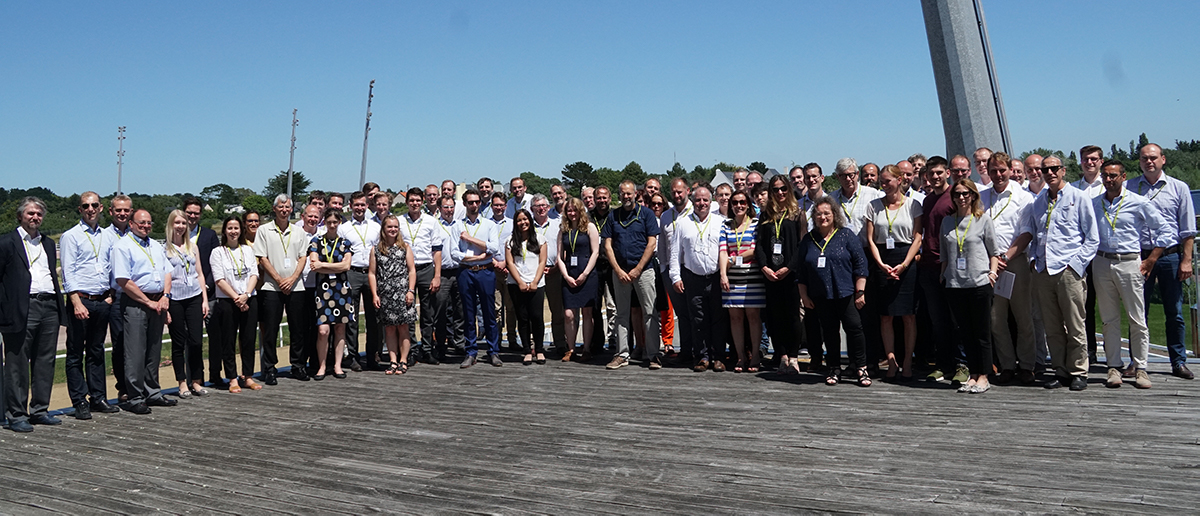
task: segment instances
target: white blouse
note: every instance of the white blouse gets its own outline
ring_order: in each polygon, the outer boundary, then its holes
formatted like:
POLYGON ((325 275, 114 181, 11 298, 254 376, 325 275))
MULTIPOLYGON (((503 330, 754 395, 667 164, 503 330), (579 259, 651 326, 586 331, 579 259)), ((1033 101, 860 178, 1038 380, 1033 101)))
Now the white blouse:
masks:
MULTIPOLYGON (((539 253, 529 251, 523 244, 522 251, 511 251, 512 243, 511 237, 505 241, 505 249, 512 252, 513 258, 515 263, 516 273, 520 275, 522 281, 528 283, 535 277, 537 272, 543 265, 539 260, 539 253)), ((516 284, 516 280, 510 273, 507 278, 507 284, 516 284)), ((543 274, 537 286, 540 288, 545 286, 545 275, 543 274)), ((539 243, 544 243, 539 240, 539 243)))
MULTIPOLYGON (((242 245, 236 249, 232 249, 226 246, 220 246, 213 250, 210 256, 210 265, 212 270, 214 283, 223 279, 227 281, 235 292, 240 295, 249 292, 251 297, 255 295, 254 286, 249 284, 250 277, 258 277, 258 263, 252 247, 248 245, 242 245)), ((223 290, 218 287, 215 292, 218 298, 230 298, 223 290)))

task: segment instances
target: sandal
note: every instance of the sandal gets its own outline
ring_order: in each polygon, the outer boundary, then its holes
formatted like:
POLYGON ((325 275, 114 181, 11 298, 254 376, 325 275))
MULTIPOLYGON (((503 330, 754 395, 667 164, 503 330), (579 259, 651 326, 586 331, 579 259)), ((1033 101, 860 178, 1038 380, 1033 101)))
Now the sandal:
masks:
POLYGON ((888 369, 885 375, 885 379, 889 381, 896 379, 899 368, 899 364, 897 360, 893 357, 887 358, 888 365, 888 369))
POLYGON ((825 383, 828 386, 834 386, 838 384, 840 379, 839 372, 837 368, 830 368, 826 376, 825 383))
POLYGON ((263 386, 253 381, 252 377, 243 377, 242 379, 246 387, 252 390, 261 390, 263 386))
POLYGON ((781 356, 779 365, 776 372, 781 375, 788 375, 794 372, 790 366, 790 359, 785 355, 781 356))
POLYGON ((750 363, 746 370, 746 371, 751 373, 755 373, 759 372, 760 368, 760 359, 753 359, 750 363))
POLYGON ((237 384, 231 382, 228 389, 228 392, 235 394, 240 393, 242 392, 242 388, 237 384))
POLYGON ((858 377, 856 382, 858 386, 865 387, 871 387, 872 381, 865 367, 858 370, 858 377))
POLYGON ((399 364, 396 362, 390 362, 389 366, 384 373, 387 375, 393 375, 398 374, 399 368, 399 364))
POLYGON ((397 364, 397 370, 396 375, 400 375, 405 374, 408 370, 408 364, 405 362, 401 362, 397 364))

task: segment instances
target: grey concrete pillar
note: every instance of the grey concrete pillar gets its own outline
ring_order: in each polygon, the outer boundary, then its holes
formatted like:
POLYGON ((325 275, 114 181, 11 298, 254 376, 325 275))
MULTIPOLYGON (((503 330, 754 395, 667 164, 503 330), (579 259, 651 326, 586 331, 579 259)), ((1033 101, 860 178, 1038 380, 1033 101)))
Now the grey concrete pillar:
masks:
POLYGON ((946 140, 946 157, 961 154, 968 156, 980 146, 1012 153, 1002 101, 989 46, 980 0, 921 0, 946 140))

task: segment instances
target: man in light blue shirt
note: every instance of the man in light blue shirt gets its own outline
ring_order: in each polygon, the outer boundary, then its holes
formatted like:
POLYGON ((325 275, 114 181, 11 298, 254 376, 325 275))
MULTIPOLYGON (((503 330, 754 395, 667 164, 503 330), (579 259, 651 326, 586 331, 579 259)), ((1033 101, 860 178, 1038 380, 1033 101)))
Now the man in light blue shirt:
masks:
POLYGON ((1151 203, 1157 207, 1166 224, 1162 227, 1141 228, 1141 246, 1143 259, 1147 258, 1153 247, 1152 233, 1163 232, 1167 242, 1163 255, 1155 264, 1147 278, 1145 307, 1148 312, 1150 294, 1157 283, 1166 319, 1167 344, 1174 376, 1186 379, 1193 379, 1195 375, 1186 367, 1186 351, 1183 343, 1185 328, 1182 307, 1182 284, 1192 276, 1192 262, 1193 242, 1196 232, 1195 213, 1187 184, 1178 179, 1167 176, 1164 171, 1166 161, 1160 145, 1149 143, 1139 150, 1139 163, 1144 175, 1127 181, 1126 188, 1148 198, 1151 203))
MULTIPOLYGON (((112 368, 118 400, 122 401, 127 397, 125 388, 124 349, 124 321, 123 310, 120 305, 121 297, 121 290, 115 278, 110 274, 110 288, 114 290, 110 316, 111 356, 112 368)), ((133 213, 132 206, 132 199, 122 194, 114 196, 110 201, 109 210, 112 223, 103 230, 114 244, 131 231, 130 219, 133 213)))
POLYGON ((496 279, 493 259, 499 252, 500 245, 498 227, 493 220, 481 217, 479 212, 483 199, 479 191, 470 188, 462 196, 467 215, 455 223, 452 232, 456 233, 456 244, 448 250, 459 264, 457 286, 461 298, 465 321, 469 321, 464 327, 466 356, 460 367, 469 367, 475 363, 478 350, 478 337, 480 332, 484 335, 491 355, 499 355, 499 328, 496 313, 495 295, 496 279), (482 328, 477 328, 475 323, 477 306, 482 313, 482 328))
POLYGON ((1069 385, 1071 391, 1085 390, 1087 385, 1088 358, 1084 319, 1086 293, 1085 278, 1087 266, 1096 255, 1098 243, 1098 232, 1092 204, 1085 194, 1065 182, 1066 169, 1059 157, 1051 156, 1043 160, 1042 172, 1047 188, 1036 197, 1002 262, 1007 263, 1029 247, 1030 265, 1035 272, 1033 283, 1041 306, 1047 341, 1056 377, 1044 385, 1048 390, 1069 385))
POLYGON ((106 373, 104 348, 112 307, 109 301, 112 291, 109 278, 111 273, 110 255, 114 240, 113 233, 102 229, 97 225, 104 208, 97 193, 89 191, 81 194, 79 210, 81 222, 64 233, 60 239, 63 284, 72 313, 67 322, 67 349, 64 367, 68 391, 77 419, 91 419, 91 412, 111 413, 120 410, 106 403, 106 373))
POLYGON ((1144 389, 1151 388, 1151 383, 1146 372, 1149 338, 1145 317, 1143 291, 1144 279, 1151 271, 1169 241, 1165 232, 1154 232, 1155 240, 1154 247, 1146 260, 1141 260, 1140 229, 1164 227, 1165 223, 1158 211, 1146 198, 1124 188, 1126 176, 1123 164, 1116 159, 1105 162, 1099 175, 1105 191, 1091 200, 1099 226, 1099 243, 1097 256, 1092 265, 1093 280, 1103 325, 1103 344, 1108 369, 1105 385, 1111 388, 1121 387, 1123 363, 1121 355, 1121 321, 1124 314, 1130 319, 1130 337, 1131 371, 1136 378, 1134 386, 1144 389), (1120 313, 1123 301, 1125 314, 1120 313))
POLYGON ((158 379, 163 330, 168 310, 171 285, 171 268, 162 245, 149 237, 152 226, 151 214, 143 208, 133 213, 131 226, 132 230, 114 244, 112 255, 113 276, 121 288, 125 341, 125 386, 128 400, 120 404, 121 409, 137 414, 149 414, 152 406, 174 406, 177 402, 162 395, 158 379))

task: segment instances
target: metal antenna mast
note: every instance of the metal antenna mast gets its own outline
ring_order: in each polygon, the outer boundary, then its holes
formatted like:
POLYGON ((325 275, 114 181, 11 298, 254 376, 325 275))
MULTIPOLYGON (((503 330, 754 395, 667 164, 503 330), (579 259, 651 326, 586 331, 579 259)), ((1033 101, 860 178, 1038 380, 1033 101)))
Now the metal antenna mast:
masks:
POLYGON ((371 80, 369 84, 369 88, 366 118, 366 124, 364 134, 364 142, 359 186, 360 190, 366 181, 366 165, 369 133, 370 129, 371 109, 371 102, 373 98, 373 87, 375 80, 371 80))
POLYGON ((293 109, 293 117, 289 158, 289 165, 287 173, 287 194, 290 200, 292 196, 293 186, 293 176, 294 154, 296 148, 295 141, 296 143, 295 131, 298 124, 297 113, 297 109, 293 109))
POLYGON ((119 149, 117 153, 118 159, 118 177, 117 194, 119 195, 123 194, 122 185, 122 172, 124 151, 123 150, 123 142, 125 138, 124 133, 127 127, 123 126, 119 126, 118 129, 119 137, 118 135, 119 149))

